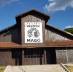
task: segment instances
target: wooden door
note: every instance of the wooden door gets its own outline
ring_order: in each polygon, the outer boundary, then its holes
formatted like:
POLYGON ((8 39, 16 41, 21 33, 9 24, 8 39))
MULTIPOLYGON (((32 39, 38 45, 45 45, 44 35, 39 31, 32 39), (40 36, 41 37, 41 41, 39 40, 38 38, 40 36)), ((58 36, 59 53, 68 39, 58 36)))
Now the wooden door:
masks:
POLYGON ((43 62, 43 50, 41 49, 24 49, 24 65, 36 65, 44 63, 43 62))
POLYGON ((50 49, 46 49, 46 56, 47 64, 56 64, 56 53, 54 48, 48 48, 50 49))

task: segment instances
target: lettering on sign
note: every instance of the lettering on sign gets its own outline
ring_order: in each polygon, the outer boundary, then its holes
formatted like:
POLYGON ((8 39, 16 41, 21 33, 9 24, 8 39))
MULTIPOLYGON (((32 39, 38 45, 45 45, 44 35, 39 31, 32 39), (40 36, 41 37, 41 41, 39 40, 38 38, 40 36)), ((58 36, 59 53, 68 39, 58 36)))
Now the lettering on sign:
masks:
POLYGON ((25 43, 43 43, 43 38, 42 27, 42 23, 40 22, 25 22, 24 26, 25 24, 25 43))

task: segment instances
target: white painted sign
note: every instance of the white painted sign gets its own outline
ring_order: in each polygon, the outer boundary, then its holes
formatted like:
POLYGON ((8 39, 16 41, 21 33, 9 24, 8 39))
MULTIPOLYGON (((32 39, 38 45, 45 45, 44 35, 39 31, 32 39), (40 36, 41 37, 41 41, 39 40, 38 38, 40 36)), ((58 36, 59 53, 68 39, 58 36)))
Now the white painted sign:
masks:
POLYGON ((42 26, 42 22, 25 22, 24 26, 25 24, 25 43, 43 43, 43 37, 42 26))

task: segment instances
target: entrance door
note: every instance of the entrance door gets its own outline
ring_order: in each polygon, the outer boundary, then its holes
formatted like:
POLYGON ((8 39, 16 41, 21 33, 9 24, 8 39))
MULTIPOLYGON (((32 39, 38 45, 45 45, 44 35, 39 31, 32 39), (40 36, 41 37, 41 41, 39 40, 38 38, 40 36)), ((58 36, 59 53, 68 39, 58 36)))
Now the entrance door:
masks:
POLYGON ((46 56, 47 64, 56 64, 56 56, 55 49, 53 48, 49 48, 51 49, 46 49, 46 56))
POLYGON ((42 64, 43 62, 43 49, 24 49, 24 65, 33 65, 42 64))
POLYGON ((22 50, 20 49, 13 49, 12 52, 12 58, 15 59, 15 65, 22 65, 22 50))

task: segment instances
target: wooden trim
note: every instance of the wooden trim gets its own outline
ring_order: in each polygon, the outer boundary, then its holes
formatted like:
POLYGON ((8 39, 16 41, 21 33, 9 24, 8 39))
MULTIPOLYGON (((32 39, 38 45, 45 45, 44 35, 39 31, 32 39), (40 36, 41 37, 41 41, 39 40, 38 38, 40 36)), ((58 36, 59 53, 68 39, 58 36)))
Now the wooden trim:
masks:
POLYGON ((46 49, 44 49, 44 64, 47 64, 46 53, 46 49))
POLYGON ((24 58, 25 54, 24 56, 24 50, 22 48, 22 66, 24 63, 24 58))

